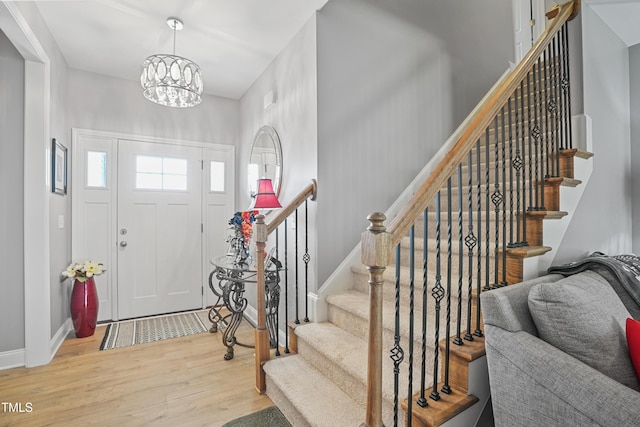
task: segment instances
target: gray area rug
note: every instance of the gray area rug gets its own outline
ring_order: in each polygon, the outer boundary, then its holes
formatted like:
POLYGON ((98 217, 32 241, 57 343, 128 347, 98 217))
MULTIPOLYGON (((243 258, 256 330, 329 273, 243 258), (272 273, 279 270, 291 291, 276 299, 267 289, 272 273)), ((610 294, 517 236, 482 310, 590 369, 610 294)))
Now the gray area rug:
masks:
POLYGON ((194 311, 136 319, 112 323, 107 326, 100 350, 107 350, 180 337, 206 332, 209 330, 210 324, 208 317, 208 310, 194 311))
POLYGON ((259 411, 239 418, 226 423, 221 427, 291 427, 291 424, 287 420, 278 407, 272 406, 259 411))

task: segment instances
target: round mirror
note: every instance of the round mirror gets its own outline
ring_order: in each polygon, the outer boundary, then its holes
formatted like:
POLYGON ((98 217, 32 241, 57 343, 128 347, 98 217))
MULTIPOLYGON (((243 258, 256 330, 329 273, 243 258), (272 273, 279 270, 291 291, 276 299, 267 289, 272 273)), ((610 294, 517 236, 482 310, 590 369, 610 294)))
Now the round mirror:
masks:
POLYGON ((250 195, 254 197, 257 191, 257 183, 258 179, 265 178, 271 179, 276 196, 279 195, 280 185, 282 173, 282 154, 280 141, 276 130, 269 126, 263 126, 257 132, 254 138, 248 168, 248 179, 250 195))

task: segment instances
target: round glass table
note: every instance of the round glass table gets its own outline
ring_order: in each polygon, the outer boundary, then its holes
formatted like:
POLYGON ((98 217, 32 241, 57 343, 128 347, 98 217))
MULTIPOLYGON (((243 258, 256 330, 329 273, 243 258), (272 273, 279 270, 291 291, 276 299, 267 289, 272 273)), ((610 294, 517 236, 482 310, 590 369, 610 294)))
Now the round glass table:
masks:
MULTIPOLYGON (((225 255, 210 261, 214 267, 209 276, 209 287, 217 298, 209 312, 209 320, 213 323, 209 332, 214 333, 223 330, 222 341, 227 348, 224 360, 231 360, 234 355, 234 345, 239 345, 245 347, 254 348, 254 345, 244 344, 237 341, 235 334, 243 318, 244 311, 248 304, 247 300, 244 295, 246 284, 257 284, 257 268, 255 263, 243 264, 234 263, 234 258, 225 255)), ((277 332, 278 310, 280 295, 280 269, 276 263, 265 263, 266 322, 270 337, 270 348, 277 348, 277 332)))

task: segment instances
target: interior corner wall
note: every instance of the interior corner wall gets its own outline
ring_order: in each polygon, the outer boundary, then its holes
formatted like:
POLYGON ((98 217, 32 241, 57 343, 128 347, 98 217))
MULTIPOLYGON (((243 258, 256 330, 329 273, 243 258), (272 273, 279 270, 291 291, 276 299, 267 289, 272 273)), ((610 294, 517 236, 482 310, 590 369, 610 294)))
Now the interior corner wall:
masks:
POLYGON ((318 164, 319 196, 318 227, 320 262, 319 278, 322 283, 359 242, 361 233, 368 227, 366 216, 375 211, 385 212, 477 103, 507 69, 514 53, 514 35, 511 3, 503 0, 472 2, 465 0, 387 0, 374 2, 363 0, 329 1, 318 14, 318 164))
POLYGON ((4 183, 0 208, 0 270, 2 274, 0 281, 0 353, 25 348, 24 333, 25 329, 24 316, 24 245, 23 241, 24 225, 24 167, 23 134, 24 118, 24 77, 25 67, 24 60, 6 36, 0 30, 0 99, 0 173, 0 182, 4 183))
MULTIPOLYGON (((244 94, 240 101, 241 120, 240 143, 237 158, 237 210, 246 210, 250 205, 251 199, 249 193, 248 166, 254 138, 259 128, 265 125, 272 126, 278 134, 282 149, 282 178, 279 199, 283 207, 287 204, 317 177, 317 91, 316 68, 316 16, 313 15, 244 94), (269 91, 273 93, 275 101, 272 105, 265 107, 264 98, 269 91)), ((309 229, 309 244, 311 259, 309 266, 309 291, 317 289, 316 266, 318 262, 316 246, 317 235, 314 229, 309 229)), ((317 208, 329 195, 322 182, 318 182, 318 203, 309 202, 309 224, 315 224, 317 208)), ((293 253, 293 237, 295 231, 290 220, 288 233, 290 257, 293 253)), ((302 234, 305 209, 301 206, 298 229, 302 234)), ((255 301, 255 292, 248 289, 248 301, 255 301)), ((283 244, 283 233, 279 232, 279 245, 283 244)), ((269 242, 267 250, 272 247, 269 242)))
POLYGON ((593 172, 553 262, 557 264, 573 261, 595 251, 611 255, 631 252, 632 243, 632 187, 630 139, 631 135, 630 112, 630 72, 629 49, 589 6, 584 3, 579 17, 582 21, 583 77, 584 91, 584 113, 592 118, 593 155, 593 172))
POLYGON ((632 208, 632 252, 637 254, 640 253, 640 43, 629 48, 630 101, 631 119, 631 157, 631 183, 632 199, 633 203, 632 208))

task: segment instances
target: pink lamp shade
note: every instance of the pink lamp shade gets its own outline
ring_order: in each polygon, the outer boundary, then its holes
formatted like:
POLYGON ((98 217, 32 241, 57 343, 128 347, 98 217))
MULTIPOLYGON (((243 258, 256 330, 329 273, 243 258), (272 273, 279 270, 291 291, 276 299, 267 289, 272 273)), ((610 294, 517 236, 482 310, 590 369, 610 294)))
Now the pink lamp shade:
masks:
POLYGON ((258 180, 258 190, 255 198, 255 202, 252 209, 267 209, 280 208, 282 207, 273 189, 272 183, 271 179, 262 178, 258 180))

